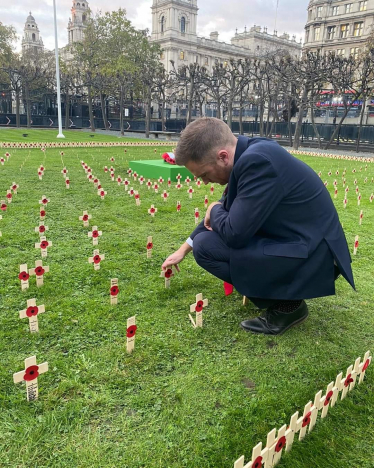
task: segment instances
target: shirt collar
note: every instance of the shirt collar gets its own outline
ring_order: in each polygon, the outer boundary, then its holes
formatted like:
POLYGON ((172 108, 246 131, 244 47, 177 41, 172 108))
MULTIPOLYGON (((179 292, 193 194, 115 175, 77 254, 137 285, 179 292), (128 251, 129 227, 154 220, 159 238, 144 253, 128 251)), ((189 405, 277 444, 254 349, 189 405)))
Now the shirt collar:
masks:
POLYGON ((242 153, 247 149, 249 140, 247 137, 243 136, 239 136, 238 139, 235 153, 234 158, 234 165, 238 160, 242 153))

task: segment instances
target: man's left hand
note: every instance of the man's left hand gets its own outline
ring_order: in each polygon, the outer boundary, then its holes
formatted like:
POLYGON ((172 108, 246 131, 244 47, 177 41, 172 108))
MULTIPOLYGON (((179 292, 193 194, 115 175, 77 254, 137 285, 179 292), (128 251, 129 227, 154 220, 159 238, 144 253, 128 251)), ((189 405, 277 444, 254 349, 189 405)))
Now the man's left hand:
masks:
POLYGON ((221 204, 220 202, 214 202, 210 204, 205 215, 204 223, 204 227, 207 229, 211 231, 213 230, 210 225, 210 216, 212 208, 216 205, 221 204))

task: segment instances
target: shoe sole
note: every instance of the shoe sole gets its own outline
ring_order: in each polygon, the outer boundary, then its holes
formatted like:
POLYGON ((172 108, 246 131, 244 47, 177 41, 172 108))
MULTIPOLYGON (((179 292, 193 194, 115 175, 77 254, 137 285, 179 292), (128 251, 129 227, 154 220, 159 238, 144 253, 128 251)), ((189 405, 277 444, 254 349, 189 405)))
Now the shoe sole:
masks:
POLYGON ((293 327, 302 323, 308 318, 309 314, 309 312, 308 311, 307 315, 294 322, 287 327, 282 331, 280 333, 274 334, 267 334, 259 332, 256 332, 250 329, 245 328, 240 325, 243 330, 247 332, 250 332, 254 334, 261 334, 271 336, 278 336, 282 335, 288 330, 293 327))

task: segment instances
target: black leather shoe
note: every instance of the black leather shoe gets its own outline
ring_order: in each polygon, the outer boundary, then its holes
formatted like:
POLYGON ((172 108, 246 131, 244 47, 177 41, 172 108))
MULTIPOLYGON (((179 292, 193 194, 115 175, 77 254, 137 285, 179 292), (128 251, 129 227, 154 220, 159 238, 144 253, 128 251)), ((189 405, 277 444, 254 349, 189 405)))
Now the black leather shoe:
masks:
POLYGON ((290 328, 306 320, 308 316, 308 309, 304 299, 298 308, 294 312, 288 313, 282 313, 274 308, 270 308, 265 311, 263 315, 250 320, 241 321, 241 327, 246 331, 250 331, 254 333, 259 333, 273 335, 280 335, 290 328))

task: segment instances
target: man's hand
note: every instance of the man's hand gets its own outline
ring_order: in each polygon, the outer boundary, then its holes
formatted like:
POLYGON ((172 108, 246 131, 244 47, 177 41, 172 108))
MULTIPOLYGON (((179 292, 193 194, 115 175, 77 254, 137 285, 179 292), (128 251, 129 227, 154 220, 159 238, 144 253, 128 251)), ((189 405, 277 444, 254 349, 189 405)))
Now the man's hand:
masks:
POLYGON ((178 265, 192 249, 187 243, 184 243, 179 249, 168 257, 164 262, 161 267, 164 271, 169 267, 174 265, 177 271, 180 272, 180 269, 178 265))
POLYGON ((205 215, 204 223, 204 227, 209 230, 212 231, 212 229, 210 225, 210 216, 212 208, 216 205, 221 204, 220 202, 214 202, 210 204, 205 215))

